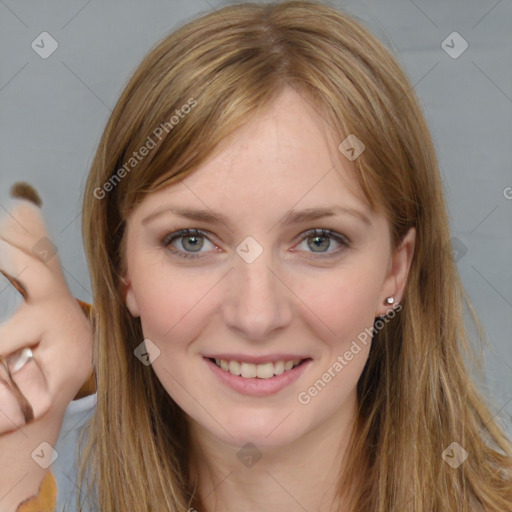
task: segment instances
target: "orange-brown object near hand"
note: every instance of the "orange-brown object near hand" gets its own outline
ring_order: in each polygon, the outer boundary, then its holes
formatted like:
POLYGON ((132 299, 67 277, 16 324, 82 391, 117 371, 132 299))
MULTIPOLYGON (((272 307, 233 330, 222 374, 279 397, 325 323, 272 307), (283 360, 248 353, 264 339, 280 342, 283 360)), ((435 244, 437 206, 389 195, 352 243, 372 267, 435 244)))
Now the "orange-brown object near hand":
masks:
POLYGON ((55 479, 51 473, 47 473, 41 485, 38 495, 28 499, 23 502, 17 507, 16 512, 56 512, 56 505, 57 489, 55 479))

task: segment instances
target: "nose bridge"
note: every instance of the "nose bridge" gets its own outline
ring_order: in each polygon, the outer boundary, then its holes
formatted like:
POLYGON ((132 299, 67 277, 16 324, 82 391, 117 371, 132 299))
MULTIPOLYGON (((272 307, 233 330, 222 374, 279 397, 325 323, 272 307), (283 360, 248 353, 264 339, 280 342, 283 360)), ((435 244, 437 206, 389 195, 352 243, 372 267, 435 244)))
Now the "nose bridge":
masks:
POLYGON ((229 298, 225 304, 226 321, 231 327, 245 331, 247 337, 255 338, 267 336, 269 332, 287 323, 291 317, 287 289, 276 276, 276 271, 273 267, 272 250, 264 250, 253 260, 245 255, 252 253, 254 257, 255 245, 251 246, 249 240, 249 245, 240 244, 237 251, 239 254, 235 259, 233 271, 229 273, 229 298), (249 247, 249 251, 244 254, 243 250, 249 247))

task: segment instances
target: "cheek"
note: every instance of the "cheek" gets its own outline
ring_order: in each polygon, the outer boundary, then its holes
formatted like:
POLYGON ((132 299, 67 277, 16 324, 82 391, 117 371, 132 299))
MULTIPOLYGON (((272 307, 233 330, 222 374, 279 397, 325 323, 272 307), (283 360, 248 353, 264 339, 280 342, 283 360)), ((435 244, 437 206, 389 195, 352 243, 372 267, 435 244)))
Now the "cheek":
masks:
POLYGON ((334 349, 339 349, 351 343, 364 329, 372 326, 374 321, 376 304, 379 296, 382 280, 377 269, 366 263, 361 259, 359 264, 333 271, 315 279, 302 279, 302 285, 296 292, 310 311, 311 318, 316 317, 318 336, 334 349))
POLYGON ((318 318, 313 329, 316 335, 320 358, 311 377, 298 391, 296 398, 307 421, 311 421, 308 427, 313 428, 318 424, 340 411, 343 405, 349 406, 349 401, 355 400, 355 389, 368 358, 371 346, 376 302, 380 291, 381 277, 366 266, 362 265, 350 269, 346 268, 330 275, 328 279, 322 280, 323 290, 316 288, 309 282, 303 288, 302 295, 311 299, 306 303, 318 318))
POLYGON ((206 317, 205 307, 209 304, 208 296, 218 279, 214 279, 212 275, 201 271, 194 272, 190 271, 165 271, 165 266, 155 265, 144 267, 146 270, 137 281, 133 283, 143 331, 145 337, 163 344, 170 339, 177 340, 188 338, 193 339, 195 330, 200 330, 200 319, 206 317))

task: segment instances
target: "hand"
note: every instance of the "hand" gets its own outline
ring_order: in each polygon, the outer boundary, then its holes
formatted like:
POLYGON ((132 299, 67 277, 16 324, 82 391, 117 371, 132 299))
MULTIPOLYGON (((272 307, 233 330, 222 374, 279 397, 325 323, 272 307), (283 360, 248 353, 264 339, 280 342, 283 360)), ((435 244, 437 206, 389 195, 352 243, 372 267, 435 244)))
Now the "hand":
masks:
MULTIPOLYGON (((22 296, 21 304, 5 323, 0 323, 0 435, 14 430, 30 422, 36 422, 45 415, 54 414, 59 418, 92 372, 92 325, 69 290, 57 254, 53 254, 53 247, 39 206, 25 199, 15 199, 11 210, 0 221, 0 269, 7 287, 12 287, 10 292, 22 296)), ((0 312, 7 294, 0 288, 0 312)))

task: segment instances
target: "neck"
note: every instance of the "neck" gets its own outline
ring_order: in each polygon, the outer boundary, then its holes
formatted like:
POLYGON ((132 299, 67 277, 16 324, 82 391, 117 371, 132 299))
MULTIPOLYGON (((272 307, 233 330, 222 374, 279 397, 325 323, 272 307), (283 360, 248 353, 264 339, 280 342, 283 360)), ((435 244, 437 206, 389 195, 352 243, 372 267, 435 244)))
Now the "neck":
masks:
POLYGON ((256 512, 281 507, 289 512, 300 512, 315 510, 330 512, 348 510, 340 498, 339 484, 343 467, 342 461, 348 447, 350 431, 356 419, 357 400, 355 392, 348 399, 341 411, 325 421, 320 426, 287 444, 261 449, 248 447, 244 453, 248 457, 241 457, 240 446, 226 445, 196 424, 191 429, 192 452, 191 457, 191 481, 197 484, 201 512, 232 512, 237 511, 256 512))

